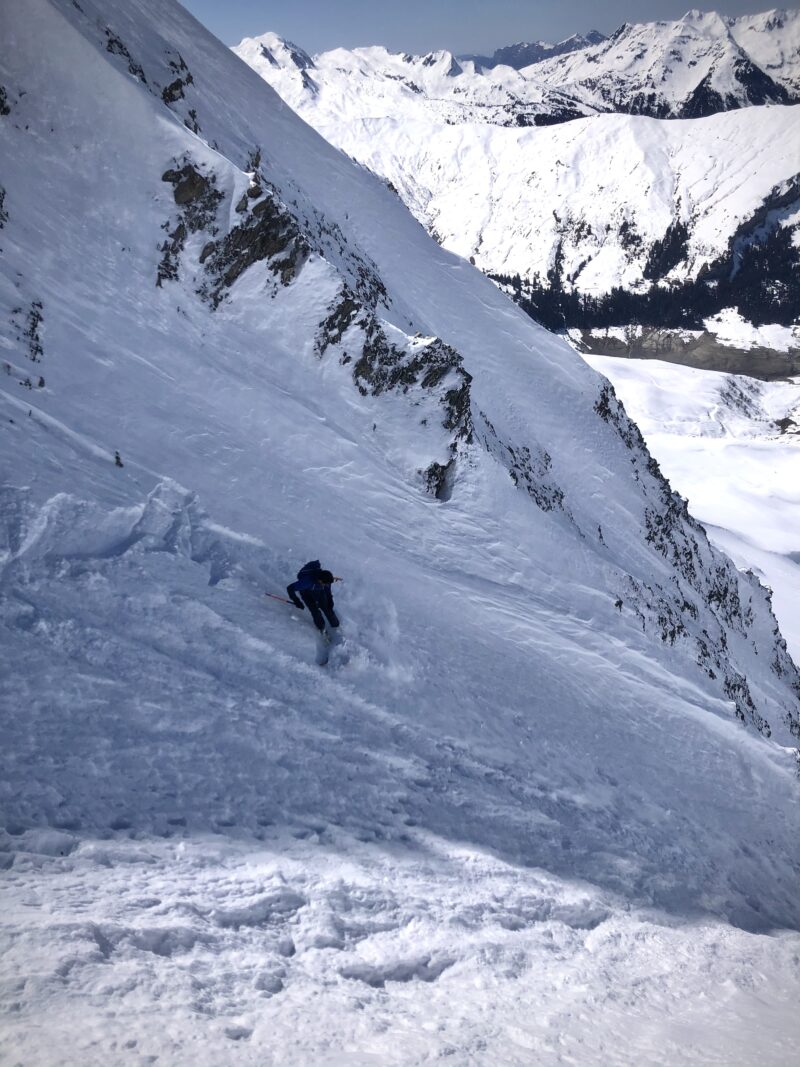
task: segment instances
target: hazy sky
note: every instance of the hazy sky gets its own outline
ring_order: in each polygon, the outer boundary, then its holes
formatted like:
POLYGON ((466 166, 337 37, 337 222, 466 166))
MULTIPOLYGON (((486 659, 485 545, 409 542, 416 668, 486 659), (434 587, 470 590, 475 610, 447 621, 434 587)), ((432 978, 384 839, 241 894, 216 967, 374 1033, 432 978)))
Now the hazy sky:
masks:
MULTIPOLYGON (((181 0, 185 7, 228 45, 237 44, 244 37, 274 31, 313 54, 339 46, 352 47, 381 43, 391 50, 421 53, 444 47, 454 52, 491 54, 495 48, 520 41, 558 41, 575 33, 596 29, 608 34, 623 23, 680 18, 688 9, 692 0, 607 0, 606 4, 591 0, 181 0)), ((703 8, 731 15, 749 14, 775 6, 755 0, 728 0, 722 5, 703 8)))

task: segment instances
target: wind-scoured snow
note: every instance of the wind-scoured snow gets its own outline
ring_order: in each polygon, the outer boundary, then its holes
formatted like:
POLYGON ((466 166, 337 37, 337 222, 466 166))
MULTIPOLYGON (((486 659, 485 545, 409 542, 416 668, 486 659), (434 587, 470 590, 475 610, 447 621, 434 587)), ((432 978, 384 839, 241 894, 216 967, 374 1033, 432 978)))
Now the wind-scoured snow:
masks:
POLYGON ((800 951, 797 740, 799 680, 762 587, 715 550, 665 481, 610 386, 561 340, 545 333, 468 263, 436 245, 385 184, 330 146, 177 4, 33 0, 8 15, 0 58, 2 167, 0 639, 2 643, 2 1060, 46 1064, 420 1064, 445 1056, 464 1064, 729 1062, 738 1055, 778 1066, 794 1053, 800 951), (345 581, 335 589, 344 639, 321 669, 308 616, 274 600, 304 561, 318 557, 345 581))

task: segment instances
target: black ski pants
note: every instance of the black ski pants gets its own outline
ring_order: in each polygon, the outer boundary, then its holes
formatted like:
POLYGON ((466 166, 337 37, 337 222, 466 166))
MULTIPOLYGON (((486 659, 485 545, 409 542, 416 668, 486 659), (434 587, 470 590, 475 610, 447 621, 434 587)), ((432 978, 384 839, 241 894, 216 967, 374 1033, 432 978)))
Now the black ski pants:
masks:
POLYGON ((332 628, 337 628, 340 624, 333 607, 333 599, 331 593, 327 590, 323 593, 317 593, 312 590, 300 592, 301 598, 310 611, 315 627, 322 632, 325 626, 323 614, 332 628))

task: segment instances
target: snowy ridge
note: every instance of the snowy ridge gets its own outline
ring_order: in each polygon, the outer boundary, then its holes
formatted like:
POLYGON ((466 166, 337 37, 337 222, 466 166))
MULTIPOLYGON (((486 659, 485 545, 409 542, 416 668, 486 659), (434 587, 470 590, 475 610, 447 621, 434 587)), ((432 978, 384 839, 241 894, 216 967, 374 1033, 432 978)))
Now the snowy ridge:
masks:
POLYGON ((336 96, 347 114, 352 108, 352 97, 366 96, 387 115, 403 111, 437 116, 449 123, 487 123, 510 126, 548 125, 595 113, 622 112, 660 118, 696 118, 750 106, 797 103, 800 74, 800 11, 776 11, 734 19, 712 12, 689 11, 680 21, 622 25, 609 39, 595 33, 573 37, 557 45, 521 44, 498 50, 491 60, 478 56, 455 57, 446 50, 419 56, 390 52, 381 47, 331 50, 313 57, 272 33, 245 39, 233 50, 272 84, 297 110, 302 110, 305 95, 329 97, 328 107, 333 117, 336 96))
MULTIPOLYGON (((721 1055, 736 1045, 778 1057, 790 1043, 798 953, 796 756, 799 681, 762 587, 715 550, 663 478, 608 383, 520 311, 480 273, 433 242, 385 184, 331 147, 175 4, 33 0, 12 17, 14 48, 2 50, 4 188, 0 304, 6 372, 0 380, 3 473, 0 633, 11 671, 2 679, 4 790, 0 846, 9 891, 3 931, 2 998, 13 1010, 2 1054, 40 1064, 157 1056, 180 1063, 419 1062, 445 1053, 471 1064, 557 1062, 553 1034, 599 1065, 622 1040, 611 975, 625 979, 632 1003, 664 947, 689 960, 667 997, 679 1005, 687 973, 736 983, 734 1021, 709 1001, 692 1009, 721 1055), (309 620, 266 598, 316 554, 346 579, 337 594, 345 645, 325 672, 315 665, 309 620), (772 1007, 770 1034, 747 1037, 740 1019, 764 996, 772 1007), (740 976, 762 959, 765 977, 748 990, 740 976), (583 1021, 564 1031, 572 995, 582 1003, 583 1021), (605 987, 599 1022, 585 991, 605 987)), ((664 986, 647 978, 643 1024, 626 1042, 646 1064, 662 1050, 664 986)), ((673 1034, 666 1045, 691 1063, 689 1042, 673 1034)))
POLYGON ((302 49, 270 32, 255 38, 246 38, 233 50, 278 91, 300 113, 307 105, 334 121, 365 106, 367 115, 407 115, 452 124, 473 123, 506 126, 546 125, 593 113, 595 109, 578 103, 571 96, 530 79, 508 65, 500 65, 487 72, 475 60, 459 60, 446 49, 421 56, 391 52, 379 46, 349 50, 340 48, 310 58, 302 49))

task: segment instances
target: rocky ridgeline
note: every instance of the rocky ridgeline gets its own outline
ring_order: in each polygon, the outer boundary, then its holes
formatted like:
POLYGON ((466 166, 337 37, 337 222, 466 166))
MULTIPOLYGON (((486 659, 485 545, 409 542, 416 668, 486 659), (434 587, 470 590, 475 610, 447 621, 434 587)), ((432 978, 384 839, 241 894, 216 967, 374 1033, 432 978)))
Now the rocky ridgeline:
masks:
MULTIPOLYGON (((630 454, 635 476, 647 500, 641 533, 647 543, 672 566, 672 576, 668 586, 645 582, 626 575, 616 608, 635 612, 644 632, 653 631, 667 644, 687 643, 700 669, 720 686, 725 697, 734 703, 737 717, 769 736, 771 725, 758 711, 745 675, 737 669, 728 636, 732 632, 756 646, 752 634, 757 614, 766 614, 774 636, 779 630, 772 614, 770 594, 751 573, 742 576, 727 557, 713 549, 702 526, 689 514, 686 501, 670 487, 647 448, 638 427, 629 419, 611 384, 606 382, 594 407, 599 416, 613 427, 630 454)), ((773 674, 787 681, 800 701, 800 673, 788 654, 784 640, 777 640, 771 667, 773 674)), ((800 716, 796 710, 784 712, 784 721, 792 736, 800 740, 800 716)))
MULTIPOLYGON (((312 252, 348 270, 341 294, 317 329, 315 349, 321 359, 330 348, 341 349, 346 334, 346 350, 338 351, 341 364, 352 364, 352 380, 361 395, 377 397, 385 393, 420 394, 436 397, 442 427, 448 435, 445 457, 435 459, 419 473, 426 489, 440 500, 449 497, 459 448, 471 441, 470 380, 459 354, 437 337, 420 344, 418 339, 406 337, 403 346, 390 340, 376 311, 387 294, 373 264, 350 247, 340 228, 312 209, 292 213, 263 175, 252 171, 249 187, 233 207, 241 221, 223 233, 221 220, 231 214, 221 209, 226 197, 218 188, 217 176, 185 157, 161 175, 163 181, 172 185, 177 215, 162 224, 168 236, 160 245, 161 257, 156 274, 156 286, 180 279, 182 271, 194 280, 195 292, 215 310, 228 297, 236 281, 253 265, 263 263, 278 286, 288 286, 298 275, 312 252), (185 262, 187 239, 196 233, 207 236, 196 262, 185 262)), ((254 161, 260 164, 260 151, 254 161)))

